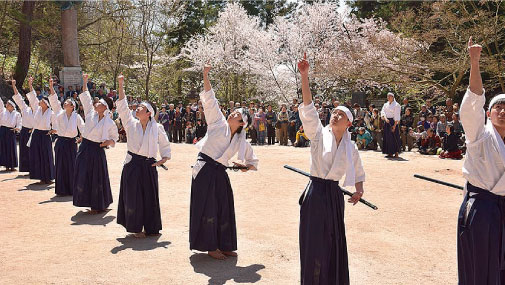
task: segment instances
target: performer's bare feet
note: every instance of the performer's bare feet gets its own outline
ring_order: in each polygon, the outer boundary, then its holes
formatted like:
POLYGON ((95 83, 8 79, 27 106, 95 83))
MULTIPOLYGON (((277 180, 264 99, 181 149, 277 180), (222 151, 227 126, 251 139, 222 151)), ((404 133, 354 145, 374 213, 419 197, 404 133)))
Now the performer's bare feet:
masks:
POLYGON ((102 211, 91 209, 87 209, 86 212, 87 210, 86 214, 95 215, 95 214, 99 214, 100 213, 104 211, 102 211))
POLYGON ((227 256, 236 257, 239 255, 235 252, 233 251, 221 251, 221 253, 227 256))
POLYGON ((226 259, 226 256, 218 250, 214 251, 210 251, 209 250, 208 255, 215 259, 222 260, 226 259))
POLYGON ((393 157, 398 158, 398 153, 395 153, 395 156, 393 157))
POLYGON ((136 238, 145 238, 146 236, 147 235, 143 232, 138 232, 140 233, 135 233, 132 235, 136 238))

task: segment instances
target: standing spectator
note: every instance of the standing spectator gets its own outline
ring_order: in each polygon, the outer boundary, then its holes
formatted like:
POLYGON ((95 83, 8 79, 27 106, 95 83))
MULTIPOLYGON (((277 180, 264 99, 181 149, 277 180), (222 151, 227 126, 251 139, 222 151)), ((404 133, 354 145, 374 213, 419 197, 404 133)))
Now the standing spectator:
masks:
POLYGON ((272 106, 268 104, 267 109, 266 117, 267 123, 267 129, 268 145, 272 145, 275 144, 275 126, 277 121, 277 117, 276 113, 272 110, 272 106))
POLYGON ((168 113, 166 109, 166 105, 162 104, 161 106, 161 110, 158 116, 158 122, 163 125, 164 129, 167 134, 169 134, 169 118, 168 113))
POLYGON ((205 136, 207 129, 206 125, 204 125, 201 119, 197 119, 196 132, 196 142, 197 142, 203 138, 205 136))
POLYGON ((258 136, 258 144, 260 145, 264 145, 265 143, 265 139, 267 131, 267 124, 266 115, 264 112, 262 107, 260 107, 258 111, 259 112, 255 114, 254 121, 255 129, 257 130, 258 136))
POLYGON ((403 101, 403 103, 401 107, 401 115, 402 117, 405 113, 407 108, 410 108, 409 102, 407 98, 404 98, 403 101))
POLYGON ((172 134, 174 142, 177 143, 181 143, 184 138, 184 136, 183 131, 184 133, 183 124, 183 117, 179 106, 175 109, 173 129, 173 134, 172 134))
MULTIPOLYGON (((249 136, 251 139, 251 144, 257 144, 258 140, 257 139, 257 131, 255 127, 255 125, 253 122, 248 128, 249 136)), ((255 117, 256 109, 254 108, 249 108, 249 117, 250 117, 254 119, 255 117)))
POLYGON ((289 118, 286 106, 282 104, 281 111, 278 115, 277 118, 280 125, 279 137, 280 145, 282 145, 287 146, 288 140, 288 128, 289 118))
POLYGON ((296 133, 299 128, 302 124, 300 118, 298 109, 298 105, 293 105, 293 111, 290 116, 290 122, 294 122, 295 125, 293 126, 295 127, 294 131, 294 135, 296 135, 296 133))
POLYGON ((441 138, 444 138, 445 136, 447 124, 446 117, 444 114, 441 114, 439 118, 440 118, 440 120, 437 124, 436 131, 437 135, 441 138))
POLYGON ((402 144, 402 150, 405 151, 406 149, 411 150, 413 146, 413 140, 411 136, 409 136, 409 132, 413 127, 414 118, 411 112, 411 107, 406 107, 405 112, 402 116, 401 123, 400 136, 402 144))
POLYGON ((72 95, 74 91, 73 86, 69 85, 68 88, 68 90, 65 95, 65 98, 69 98, 73 96, 72 95))
POLYGON ((382 151, 383 148, 383 142, 382 138, 383 126, 383 120, 380 118, 378 109, 374 108, 372 114, 370 124, 371 124, 372 138, 376 149, 378 145, 382 151))
POLYGON ((170 142, 174 142, 174 137, 173 135, 174 129, 175 113, 174 104, 169 104, 168 116, 169 118, 169 133, 167 133, 169 138, 170 142))

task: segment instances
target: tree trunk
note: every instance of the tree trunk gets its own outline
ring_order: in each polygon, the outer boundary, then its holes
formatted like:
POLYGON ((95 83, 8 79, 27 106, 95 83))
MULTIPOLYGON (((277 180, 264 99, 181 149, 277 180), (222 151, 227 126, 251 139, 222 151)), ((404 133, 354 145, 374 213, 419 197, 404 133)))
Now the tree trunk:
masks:
POLYGON ((24 81, 28 73, 30 63, 31 55, 31 44, 32 30, 31 23, 36 2, 27 0, 23 2, 22 9, 23 18, 20 22, 19 43, 18 56, 13 77, 16 81, 17 88, 21 90, 24 81))
POLYGON ((77 11, 73 5, 69 9, 61 11, 62 37, 62 47, 64 58, 64 67, 80 67, 79 52, 77 34, 77 11))

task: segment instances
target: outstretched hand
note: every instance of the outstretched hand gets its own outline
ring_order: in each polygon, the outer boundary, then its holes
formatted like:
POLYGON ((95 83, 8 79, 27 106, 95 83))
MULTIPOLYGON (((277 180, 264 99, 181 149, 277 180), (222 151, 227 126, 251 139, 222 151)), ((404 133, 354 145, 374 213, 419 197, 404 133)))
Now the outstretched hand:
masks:
POLYGON ((211 69, 212 68, 210 64, 205 64, 204 66, 203 73, 205 76, 208 75, 208 74, 211 69))
POLYGON ((28 79, 28 84, 31 90, 32 89, 33 89, 32 83, 33 85, 33 80, 34 80, 32 76, 31 75, 28 79))
POLYGON ((310 67, 306 57, 306 53, 304 53, 304 58, 298 62, 298 68, 299 70, 302 75, 308 75, 309 67, 310 67))
POLYGON ((479 61, 481 55, 482 47, 482 46, 477 44, 473 44, 472 37, 470 37, 468 43, 468 49, 471 61, 479 61))
POLYGON ((123 85, 124 81, 124 77, 122 73, 117 77, 118 81, 118 84, 123 85))
POLYGON ((86 85, 87 84, 89 75, 85 73, 83 75, 83 85, 86 85))
POLYGON ((12 79, 11 82, 12 87, 15 87, 16 85, 16 80, 14 79, 12 79))

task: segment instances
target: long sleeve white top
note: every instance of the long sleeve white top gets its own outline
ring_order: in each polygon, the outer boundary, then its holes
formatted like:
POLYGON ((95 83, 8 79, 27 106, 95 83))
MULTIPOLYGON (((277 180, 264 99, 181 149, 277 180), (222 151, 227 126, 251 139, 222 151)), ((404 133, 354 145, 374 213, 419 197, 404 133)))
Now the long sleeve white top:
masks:
MULTIPOLYGON (((127 147, 128 151, 139 155, 156 159, 158 152, 162 158, 166 157, 171 159, 171 150, 169 141, 163 125, 156 123, 153 117, 151 123, 148 123, 145 132, 143 129, 140 120, 134 117, 133 116, 131 111, 128 107, 128 103, 126 97, 124 99, 116 101, 116 107, 127 135, 127 147), (152 132, 150 128, 154 126, 154 127, 158 128, 157 132, 152 132), (157 133, 157 137, 153 138, 153 133, 157 133), (149 150, 154 148, 154 152, 149 150)), ((131 158, 127 153, 126 162, 131 158)))
MULTIPOLYGON (((201 145, 200 151, 220 163, 226 166, 229 166, 229 160, 233 158, 239 151, 242 141, 241 134, 235 134, 232 139, 231 134, 231 130, 226 119, 221 111, 219 107, 219 103, 212 89, 207 92, 203 91, 199 94, 204 108, 206 121, 208 125, 206 137, 201 145)), ((257 169, 258 163, 258 159, 255 155, 250 143, 246 141, 245 143, 244 162, 247 165, 252 165, 257 169)), ((199 170, 204 163, 202 162, 198 162, 193 169, 193 175, 195 178, 199 170)))
POLYGON ((34 112, 33 121, 33 128, 35 129, 47 131, 51 130, 51 125, 53 113, 51 109, 50 110, 49 105, 45 112, 41 109, 43 108, 39 106, 39 101, 36 95, 35 91, 33 91, 27 94, 27 96, 31 107, 34 112))
POLYGON ((3 126, 10 128, 15 128, 20 129, 22 125, 22 121, 20 113, 15 110, 14 110, 10 112, 6 109, 2 100, 0 100, 0 125, 3 126))
MULTIPOLYGON (((338 181, 346 174, 347 158, 346 149, 342 141, 338 146, 330 126, 323 127, 319 118, 317 111, 312 101, 310 105, 300 104, 299 108, 300 116, 304 129, 305 133, 311 142, 311 161, 310 172, 311 176, 329 180, 338 181)), ((352 151, 352 158, 354 166, 354 182, 356 183, 365 181, 365 172, 356 146, 353 142, 350 151, 352 151)))
POLYGON ((400 121, 401 119, 401 105, 399 104, 395 101, 393 101, 393 103, 386 102, 383 106, 383 107, 381 111, 381 116, 385 116, 387 118, 392 118, 396 121, 400 121))
POLYGON ((484 94, 480 96, 467 89, 461 104, 460 111, 461 122, 465 131, 467 150, 462 170, 466 180, 475 186, 492 192, 498 195, 505 196, 505 146, 503 140, 489 121, 485 124, 485 112, 484 108, 485 102, 485 98, 484 94))
POLYGON ((106 113, 101 120, 98 114, 94 109, 92 99, 89 91, 85 91, 79 95, 80 100, 84 110, 85 118, 85 124, 82 133, 83 138, 84 138, 97 143, 101 143, 107 140, 117 141, 119 138, 117 127, 113 120, 106 113))
POLYGON ((34 125, 33 122, 34 118, 33 117, 34 115, 31 107, 26 104, 19 92, 12 97, 14 101, 18 106, 20 108, 22 119, 22 127, 29 128, 27 129, 32 129, 34 125))
POLYGON ((49 96, 50 106, 54 113, 54 117, 52 125, 52 129, 56 130, 58 136, 72 138, 76 137, 78 134, 78 130, 83 131, 84 127, 84 122, 81 116, 74 111, 68 118, 66 112, 62 107, 57 95, 53 94, 49 96))

